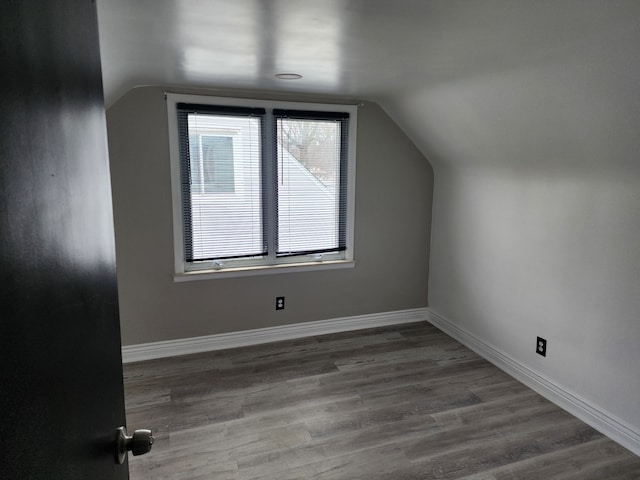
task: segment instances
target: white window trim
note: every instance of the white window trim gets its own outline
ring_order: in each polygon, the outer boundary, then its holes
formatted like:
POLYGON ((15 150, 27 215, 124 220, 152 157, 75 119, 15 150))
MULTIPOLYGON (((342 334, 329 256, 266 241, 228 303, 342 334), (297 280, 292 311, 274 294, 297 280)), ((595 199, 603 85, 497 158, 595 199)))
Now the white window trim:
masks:
POLYGON ((357 105, 307 103, 301 102, 275 101, 239 98, 166 93, 168 119, 173 219, 174 263, 174 281, 178 282, 271 274, 275 274, 346 268, 355 267, 354 254, 355 202, 357 105), (177 112, 177 103, 187 103, 229 106, 264 108, 268 111, 278 108, 287 109, 325 111, 344 111, 350 114, 348 126, 347 193, 347 222, 345 258, 341 260, 323 260, 311 257, 302 257, 298 262, 267 265, 228 267, 217 269, 187 270, 184 258, 184 239, 178 129, 177 112))

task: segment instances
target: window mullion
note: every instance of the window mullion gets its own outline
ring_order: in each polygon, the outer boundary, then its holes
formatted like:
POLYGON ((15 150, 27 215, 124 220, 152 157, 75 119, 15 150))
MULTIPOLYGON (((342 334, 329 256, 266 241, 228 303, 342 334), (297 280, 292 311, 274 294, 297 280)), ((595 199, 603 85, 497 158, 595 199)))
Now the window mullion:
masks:
POLYGON ((262 178, 263 184, 263 224, 267 247, 267 263, 271 264, 276 262, 277 240, 278 236, 277 207, 278 188, 277 181, 277 145, 276 136, 277 134, 275 120, 272 114, 272 110, 268 110, 265 119, 265 126, 263 134, 263 143, 264 147, 262 163, 262 168, 265 173, 262 178))

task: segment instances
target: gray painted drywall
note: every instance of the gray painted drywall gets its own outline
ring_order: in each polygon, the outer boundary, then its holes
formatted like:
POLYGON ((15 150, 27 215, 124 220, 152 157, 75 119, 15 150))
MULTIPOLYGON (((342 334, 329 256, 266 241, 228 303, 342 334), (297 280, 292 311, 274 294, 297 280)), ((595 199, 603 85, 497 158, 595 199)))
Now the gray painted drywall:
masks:
POLYGON ((636 427, 640 426, 640 350, 637 345, 640 338, 640 254, 638 246, 640 235, 640 177, 637 172, 604 174, 581 171, 565 176, 542 170, 536 172, 454 168, 438 170, 435 195, 429 303, 433 309, 485 341, 560 385, 636 427), (548 339, 548 350, 546 359, 535 354, 536 335, 548 339))
POLYGON ((431 85, 388 100, 383 104, 432 162, 435 178, 429 292, 431 309, 528 367, 640 431, 640 213, 640 97, 638 93, 640 29, 635 16, 612 30, 594 31, 592 36, 525 60, 513 58, 511 65, 492 70, 482 69, 440 85, 431 85), (534 354, 537 334, 549 340, 547 358, 534 354))
MULTIPOLYGON (((131 90, 107 110, 107 117, 115 222, 118 279, 123 345, 127 345, 191 337, 326 319, 423 307, 427 305, 427 290, 433 173, 430 165, 392 120, 375 103, 366 103, 359 109, 357 153, 355 250, 356 268, 349 269, 173 283, 173 243, 167 115, 164 91, 205 94, 201 91, 155 87, 140 87, 131 90), (275 312, 275 296, 286 296, 286 310, 275 312)), ((287 100, 321 101, 325 99, 277 96, 287 100)))

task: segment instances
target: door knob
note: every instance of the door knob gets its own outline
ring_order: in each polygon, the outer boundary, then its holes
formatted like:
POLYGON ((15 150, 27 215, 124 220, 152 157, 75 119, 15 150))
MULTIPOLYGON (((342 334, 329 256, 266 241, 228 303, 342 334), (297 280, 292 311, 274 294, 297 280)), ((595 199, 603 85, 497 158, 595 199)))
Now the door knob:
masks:
POLYGON ((127 435, 126 427, 118 427, 116 434, 116 463, 120 464, 124 463, 125 458, 128 451, 131 451, 134 456, 142 455, 147 453, 150 451, 155 439, 152 434, 151 430, 145 429, 139 429, 134 431, 133 435, 127 435))

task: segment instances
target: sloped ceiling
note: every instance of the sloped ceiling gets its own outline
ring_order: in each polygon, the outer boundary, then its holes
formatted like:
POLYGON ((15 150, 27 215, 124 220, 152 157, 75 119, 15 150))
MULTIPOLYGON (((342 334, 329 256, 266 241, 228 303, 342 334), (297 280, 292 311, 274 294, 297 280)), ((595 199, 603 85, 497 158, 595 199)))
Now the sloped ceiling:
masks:
POLYGON ((597 161, 598 155, 607 154, 612 163, 637 161, 640 118, 640 1, 634 0, 135 0, 97 0, 106 104, 110 105, 133 86, 153 84, 335 95, 380 102, 431 160, 457 163, 480 162, 556 162, 597 161), (301 80, 277 80, 275 73, 301 73, 301 80), (611 154, 611 143, 619 145, 611 154))

